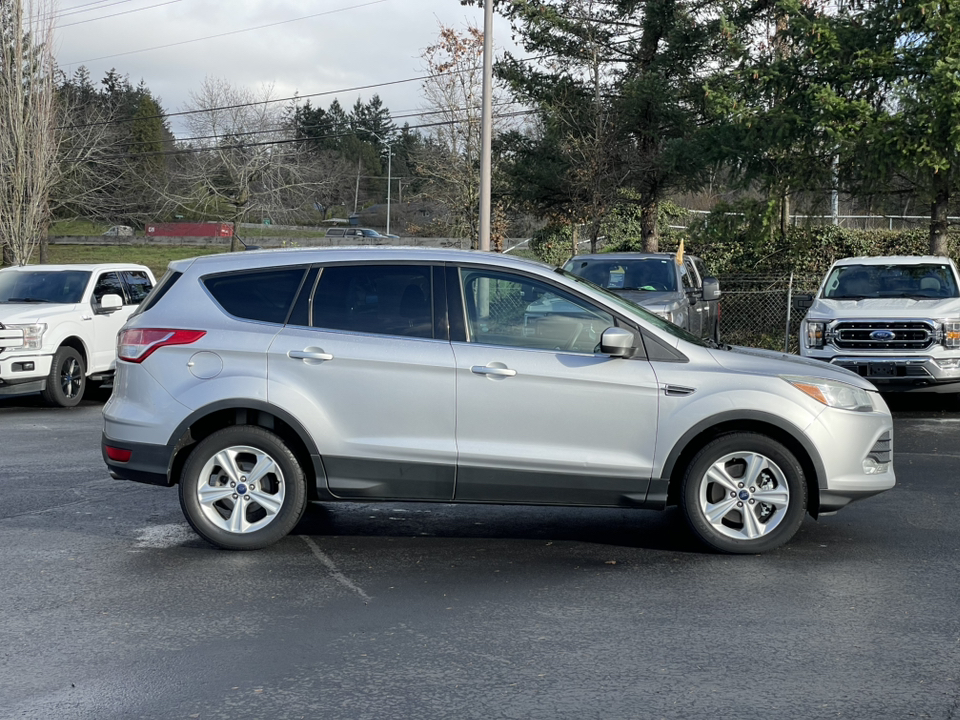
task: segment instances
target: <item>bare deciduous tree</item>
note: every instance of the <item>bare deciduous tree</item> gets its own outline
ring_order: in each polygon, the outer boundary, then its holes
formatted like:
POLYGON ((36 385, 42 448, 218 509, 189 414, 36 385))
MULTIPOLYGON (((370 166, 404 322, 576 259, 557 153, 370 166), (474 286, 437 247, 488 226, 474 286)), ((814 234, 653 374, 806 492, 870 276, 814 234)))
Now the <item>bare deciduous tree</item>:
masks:
MULTIPOLYGON (((338 179, 325 165, 325 160, 302 149, 292 138, 282 107, 272 102, 272 88, 266 87, 257 92, 232 86, 222 78, 206 78, 198 92, 192 93, 185 109, 194 113, 187 116, 187 127, 192 139, 188 142, 193 152, 179 157, 173 183, 164 193, 172 207, 202 216, 229 219, 237 226, 251 215, 278 218, 295 213, 306 204, 311 204, 322 188, 338 179)), ((231 242, 231 250, 240 250, 240 243, 235 234, 231 242)))
POLYGON ((27 264, 39 250, 42 260, 50 215, 49 194, 58 177, 57 156, 60 136, 57 127, 55 68, 53 49, 54 2, 50 0, 5 0, 0 7, 0 241, 6 262, 19 265, 27 264))
MULTIPOLYGON (((425 50, 422 56, 428 76, 423 85, 427 111, 435 120, 435 126, 426 131, 428 142, 415 158, 419 175, 425 178, 423 195, 442 205, 446 213, 443 229, 447 235, 469 241, 472 247, 477 247, 479 232, 479 212, 482 76, 483 32, 475 27, 470 27, 462 34, 449 27, 441 26, 438 42, 425 50)), ((504 96, 495 92, 493 100, 495 106, 504 103, 504 96)), ((495 131, 504 127, 505 121, 494 118, 495 131)))

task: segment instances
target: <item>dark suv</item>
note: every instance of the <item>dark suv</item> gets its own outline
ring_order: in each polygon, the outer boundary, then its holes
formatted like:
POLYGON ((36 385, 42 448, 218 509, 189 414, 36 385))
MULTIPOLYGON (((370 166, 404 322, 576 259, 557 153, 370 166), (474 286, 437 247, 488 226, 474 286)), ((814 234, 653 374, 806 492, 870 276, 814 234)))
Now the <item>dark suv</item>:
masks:
POLYGON ((699 257, 684 254, 679 262, 675 253, 601 253, 603 254, 576 256, 565 264, 566 270, 629 300, 698 336, 719 341, 720 291, 718 279, 707 274, 705 265, 699 257))

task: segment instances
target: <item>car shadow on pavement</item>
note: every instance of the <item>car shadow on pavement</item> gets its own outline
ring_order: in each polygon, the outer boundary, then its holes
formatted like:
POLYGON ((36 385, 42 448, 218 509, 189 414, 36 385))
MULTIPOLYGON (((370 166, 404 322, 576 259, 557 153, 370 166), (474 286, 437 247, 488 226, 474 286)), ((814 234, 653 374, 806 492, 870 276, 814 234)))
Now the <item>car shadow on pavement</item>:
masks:
POLYGON ((618 547, 697 553, 709 552, 691 533, 677 508, 668 508, 665 512, 620 509, 454 504, 400 503, 385 502, 376 504, 344 503, 312 504, 292 533, 307 536, 420 537, 564 541, 606 545, 618 547))
MULTIPOLYGON (((71 410, 68 408, 60 408, 46 403, 39 391, 38 393, 5 397, 0 397, 0 411, 10 409, 44 409, 62 412, 71 410)), ((108 401, 112 392, 112 386, 103 387, 98 384, 89 383, 85 389, 83 398, 77 407, 102 406, 108 401)))
POLYGON ((948 393, 886 393, 882 396, 894 414, 899 413, 922 412, 926 413, 933 412, 939 412, 945 414, 960 414, 960 394, 948 393))

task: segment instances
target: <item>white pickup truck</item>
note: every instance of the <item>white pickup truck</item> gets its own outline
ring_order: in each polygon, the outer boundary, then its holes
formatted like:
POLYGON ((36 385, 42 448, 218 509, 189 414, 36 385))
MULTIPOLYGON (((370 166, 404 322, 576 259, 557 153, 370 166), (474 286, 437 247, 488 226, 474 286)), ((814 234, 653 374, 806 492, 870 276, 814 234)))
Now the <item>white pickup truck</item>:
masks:
POLYGON ((809 304, 809 310, 801 325, 800 355, 825 361, 849 369, 868 379, 882 391, 960 392, 960 276, 954 262, 947 257, 927 256, 849 257, 836 262, 828 272, 816 296, 801 297, 798 306, 809 304))
POLYGON ((131 264, 38 265, 0 269, 0 397, 40 392, 47 402, 66 408, 80 403, 88 381, 102 381, 112 377, 116 361, 116 339, 119 330, 154 285, 155 279, 148 267, 131 264))

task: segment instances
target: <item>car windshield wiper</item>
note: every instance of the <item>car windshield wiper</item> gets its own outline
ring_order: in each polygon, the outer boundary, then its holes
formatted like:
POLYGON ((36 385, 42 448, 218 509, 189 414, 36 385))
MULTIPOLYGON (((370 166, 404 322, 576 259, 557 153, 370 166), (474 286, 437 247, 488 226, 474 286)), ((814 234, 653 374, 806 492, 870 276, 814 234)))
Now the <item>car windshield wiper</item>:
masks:
POLYGON ((3 302, 12 303, 52 303, 53 301, 46 299, 42 298, 26 297, 15 297, 9 298, 3 302))
POLYGON ((727 343, 722 343, 717 341, 712 338, 701 338, 702 341, 709 347, 713 349, 728 350, 732 350, 733 346, 727 343))
POLYGON ((855 295, 832 295, 825 298, 831 300, 837 300, 841 299, 848 300, 877 299, 875 296, 855 295))

